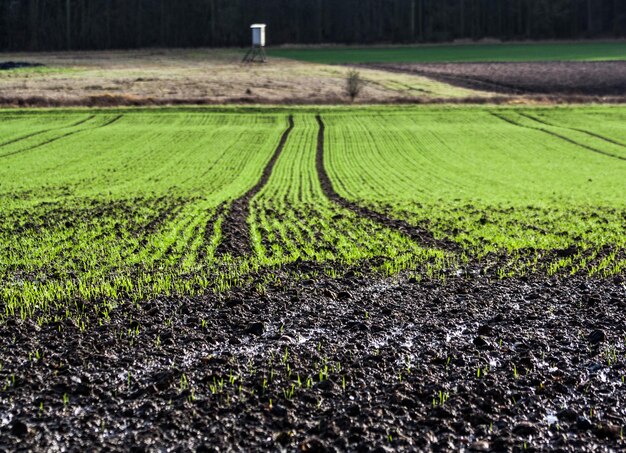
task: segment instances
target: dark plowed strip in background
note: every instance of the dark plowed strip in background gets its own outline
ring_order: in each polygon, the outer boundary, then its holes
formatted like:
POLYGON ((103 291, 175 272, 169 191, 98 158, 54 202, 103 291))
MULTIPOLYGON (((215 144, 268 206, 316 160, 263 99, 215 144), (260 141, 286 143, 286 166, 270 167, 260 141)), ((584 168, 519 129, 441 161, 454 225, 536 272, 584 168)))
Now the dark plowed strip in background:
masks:
POLYGON ((626 92, 626 61, 602 61, 600 62, 514 62, 482 63, 428 63, 410 64, 404 63, 368 64, 363 66, 375 69, 419 75, 427 77, 457 86, 478 90, 509 94, 581 95, 602 96, 623 96, 626 92))
POLYGON ((552 131, 545 129, 541 127, 534 127, 525 125, 517 122, 511 119, 499 114, 491 112, 491 116, 492 115, 512 125, 528 129, 540 131, 580 147, 587 150, 617 159, 626 161, 625 157, 615 155, 599 149, 581 143, 552 131))
POLYGON ((274 154, 266 166, 260 179, 249 191, 232 203, 230 210, 222 225, 222 232, 223 238, 216 251, 217 256, 223 255, 229 253, 234 256, 242 256, 251 252, 250 234, 247 219, 249 212, 249 207, 251 199, 263 188, 268 181, 274 166, 284 147, 288 137, 294 126, 293 116, 291 114, 288 119, 289 125, 283 134, 274 154))
POLYGON ((459 245, 450 241, 437 239, 428 231, 411 225, 407 222, 403 220, 391 218, 386 215, 348 200, 344 198, 336 192, 332 183, 326 171, 324 160, 324 139, 325 125, 320 115, 316 116, 319 126, 316 159, 316 166, 319 179, 324 193, 327 198, 343 207, 352 211, 358 215, 367 218, 383 225, 386 227, 398 230, 415 241, 424 246, 433 247, 446 250, 455 251, 460 251, 459 245))
POLYGON ((534 93, 530 90, 525 90, 518 87, 500 83, 494 81, 481 79, 450 73, 443 73, 436 71, 429 70, 418 65, 392 64, 366 64, 358 66, 363 66, 371 69, 382 70, 389 72, 411 74, 429 78, 444 83, 463 88, 491 92, 506 94, 513 94, 517 95, 534 93))

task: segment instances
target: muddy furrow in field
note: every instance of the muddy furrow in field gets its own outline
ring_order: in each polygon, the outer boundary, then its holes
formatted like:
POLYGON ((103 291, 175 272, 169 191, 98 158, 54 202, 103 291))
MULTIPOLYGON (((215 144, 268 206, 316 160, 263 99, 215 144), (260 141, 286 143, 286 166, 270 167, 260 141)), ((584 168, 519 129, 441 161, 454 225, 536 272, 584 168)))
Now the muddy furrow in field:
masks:
POLYGON ((626 148, 626 144, 620 142, 610 138, 584 129, 576 128, 571 127, 562 125, 549 123, 544 120, 538 118, 526 113, 521 112, 517 112, 519 115, 549 127, 557 127, 579 132, 601 140, 611 144, 626 148))
POLYGON ((250 228, 247 220, 250 209, 250 203, 253 197, 267 184, 276 163, 294 126, 293 116, 291 114, 288 119, 289 125, 283 134, 277 147, 272 157, 266 166, 258 182, 241 197, 233 201, 222 225, 222 240, 216 250, 216 255, 221 256, 226 254, 230 254, 235 257, 242 256, 251 253, 252 249, 250 235, 250 228))
POLYGON ((397 230, 409 237, 423 246, 436 248, 455 252, 460 250, 460 246, 452 241, 439 239, 435 238, 431 232, 421 228, 412 225, 404 220, 389 217, 383 213, 376 211, 346 199, 336 192, 325 167, 324 158, 324 139, 325 125, 320 115, 316 116, 319 125, 316 158, 316 166, 322 189, 327 198, 345 208, 352 211, 356 214, 380 224, 385 227, 397 230))
POLYGON ((587 150, 593 152, 616 159, 626 161, 626 157, 619 156, 584 144, 576 141, 563 135, 557 133, 540 127, 534 127, 522 124, 504 116, 490 111, 490 114, 497 118, 510 124, 515 126, 538 131, 545 133, 582 148, 587 150))
MULTIPOLYGON (((8 157, 14 155, 25 152, 34 150, 47 145, 64 138, 83 132, 90 131, 106 127, 116 122, 121 119, 124 115, 118 115, 109 121, 101 125, 69 132, 50 139, 38 144, 19 150, 5 154, 0 155, 0 158, 8 157)), ((78 123, 79 124, 85 123, 85 121, 78 123)))

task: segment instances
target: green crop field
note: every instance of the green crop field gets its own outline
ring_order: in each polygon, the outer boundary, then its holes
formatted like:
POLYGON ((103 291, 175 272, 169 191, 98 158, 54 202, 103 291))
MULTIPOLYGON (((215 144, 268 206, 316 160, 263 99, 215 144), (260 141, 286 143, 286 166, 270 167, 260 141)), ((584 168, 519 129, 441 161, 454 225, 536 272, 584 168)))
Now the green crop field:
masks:
POLYGON ((216 109, 16 111, 0 111, 0 297, 5 315, 37 316, 43 322, 49 314, 87 308, 105 316, 117 302, 163 295, 194 295, 249 283, 262 287, 279 282, 287 274, 302 278, 311 273, 372 272, 389 275, 408 270, 416 278, 444 278, 451 273, 491 272, 498 276, 582 274, 604 276, 624 273, 626 242, 626 107, 553 108, 441 107, 289 109, 216 109), (233 213, 238 205, 244 206, 238 226, 233 213), (247 193, 250 197, 245 204, 234 203, 247 193))
POLYGON ((473 62, 580 61, 626 60, 626 42, 580 42, 573 43, 478 44, 390 47, 349 47, 297 48, 273 49, 269 52, 271 56, 328 64, 361 63, 396 63, 473 62))

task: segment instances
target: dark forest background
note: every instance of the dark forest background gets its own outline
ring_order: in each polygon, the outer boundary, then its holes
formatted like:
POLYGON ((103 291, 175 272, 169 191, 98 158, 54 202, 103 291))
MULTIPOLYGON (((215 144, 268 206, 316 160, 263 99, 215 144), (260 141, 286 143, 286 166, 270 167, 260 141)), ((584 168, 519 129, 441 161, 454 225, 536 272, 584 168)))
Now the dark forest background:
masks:
POLYGON ((0 50, 15 50, 106 49, 111 48, 214 46, 244 46, 250 43, 249 24, 256 22, 268 23, 268 44, 273 45, 288 43, 388 43, 439 42, 461 39, 499 38, 504 40, 543 39, 612 38, 626 36, 626 0, 0 0, 0 50))

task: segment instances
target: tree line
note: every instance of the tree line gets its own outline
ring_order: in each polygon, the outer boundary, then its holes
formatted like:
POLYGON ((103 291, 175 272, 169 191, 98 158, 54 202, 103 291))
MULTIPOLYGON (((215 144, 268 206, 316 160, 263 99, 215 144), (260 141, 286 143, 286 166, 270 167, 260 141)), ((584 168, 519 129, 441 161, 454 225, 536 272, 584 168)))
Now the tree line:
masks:
POLYGON ((313 44, 320 43, 343 43, 348 44, 438 42, 466 39, 498 38, 503 40, 609 38, 626 36, 626 0, 0 0, 0 50, 116 49, 151 47, 244 46, 250 43, 249 24, 256 22, 268 23, 268 44, 273 45, 289 43, 313 44))

